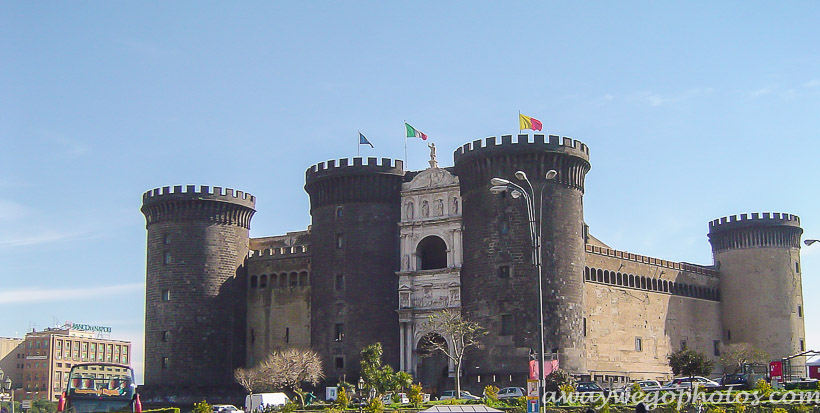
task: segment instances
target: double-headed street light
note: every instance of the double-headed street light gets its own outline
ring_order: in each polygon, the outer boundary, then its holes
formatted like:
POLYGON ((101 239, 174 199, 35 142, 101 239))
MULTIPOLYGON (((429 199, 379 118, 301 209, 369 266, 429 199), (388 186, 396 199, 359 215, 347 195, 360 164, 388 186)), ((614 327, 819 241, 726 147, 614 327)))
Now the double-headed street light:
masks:
POLYGON ((492 178, 490 192, 496 194, 507 192, 514 198, 524 197, 527 209, 532 250, 532 263, 536 267, 538 276, 540 332, 540 341, 539 391, 542 396, 546 377, 544 373, 545 357, 545 350, 543 300, 541 239, 543 216, 543 195, 546 184, 556 178, 558 174, 556 170, 549 170, 545 175, 545 180, 540 187, 538 195, 538 205, 535 204, 535 193, 532 185, 524 171, 515 171, 515 177, 527 184, 527 189, 509 180, 501 178, 492 178), (538 213, 538 220, 536 220, 536 209, 538 213))

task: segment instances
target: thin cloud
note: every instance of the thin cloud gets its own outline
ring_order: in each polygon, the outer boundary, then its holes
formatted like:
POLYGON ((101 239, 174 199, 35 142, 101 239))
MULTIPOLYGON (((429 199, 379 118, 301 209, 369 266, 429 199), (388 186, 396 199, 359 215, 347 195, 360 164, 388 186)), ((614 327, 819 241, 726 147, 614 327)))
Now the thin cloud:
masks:
POLYGON ((0 200, 0 221, 9 221, 16 220, 25 216, 29 214, 30 210, 26 207, 20 204, 9 201, 0 200))
POLYGON ((775 89, 774 87, 765 87, 763 88, 757 89, 749 92, 749 96, 755 97, 762 96, 774 93, 775 89))
POLYGON ((701 96, 710 94, 713 92, 713 88, 703 87, 696 87, 676 94, 668 95, 663 95, 648 91, 644 91, 636 92, 631 95, 631 100, 641 102, 645 102, 654 107, 661 106, 666 104, 680 102, 701 96))
POLYGON ((62 300, 66 297, 71 297, 75 299, 109 297, 117 295, 141 291, 145 288, 143 283, 132 283, 119 285, 96 287, 68 289, 64 288, 33 288, 14 290, 5 290, 0 293, 0 304, 15 304, 45 302, 62 300))
POLYGON ((91 238, 90 234, 86 233, 67 233, 55 231, 46 231, 39 234, 28 236, 15 237, 4 239, 0 239, 0 246, 11 247, 18 247, 31 246, 45 244, 91 238))
POLYGON ((803 86, 807 88, 811 88, 820 87, 820 79, 813 79, 803 84, 803 86))

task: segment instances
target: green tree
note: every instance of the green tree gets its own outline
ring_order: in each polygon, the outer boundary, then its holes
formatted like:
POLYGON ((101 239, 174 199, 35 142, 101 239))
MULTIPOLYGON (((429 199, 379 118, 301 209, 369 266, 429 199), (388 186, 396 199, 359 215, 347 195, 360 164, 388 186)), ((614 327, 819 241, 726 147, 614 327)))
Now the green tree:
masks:
POLYGON ((710 360, 703 354, 691 349, 685 348, 675 352, 668 356, 669 363, 674 375, 693 377, 697 375, 705 376, 710 374, 714 366, 714 362, 710 360))
POLYGON ((430 328, 444 337, 446 341, 427 340, 426 345, 430 351, 438 351, 446 355, 449 359, 453 361, 455 369, 456 388, 455 399, 460 398, 460 390, 461 366, 465 352, 471 347, 480 348, 480 343, 479 338, 487 334, 486 330, 477 323, 466 321, 461 318, 460 312, 448 309, 439 311, 432 314, 428 317, 430 328))
POLYGON ((555 370, 551 373, 545 377, 544 392, 556 392, 560 391, 561 386, 566 385, 570 385, 575 386, 575 381, 571 375, 566 371, 560 368, 555 370))
POLYGON ((377 396, 383 395, 389 392, 398 392, 411 386, 413 378, 409 373, 403 372, 396 372, 388 365, 383 365, 382 360, 383 350, 380 342, 378 342, 362 348, 360 365, 361 369, 361 375, 367 387, 376 391, 377 396))

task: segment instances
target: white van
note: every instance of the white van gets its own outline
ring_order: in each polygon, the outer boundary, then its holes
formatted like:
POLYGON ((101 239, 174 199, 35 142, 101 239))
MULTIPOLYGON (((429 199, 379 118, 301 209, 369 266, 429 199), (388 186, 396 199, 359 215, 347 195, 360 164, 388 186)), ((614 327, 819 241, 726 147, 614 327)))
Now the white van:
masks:
POLYGON ((272 406, 283 406, 290 401, 288 397, 285 393, 277 392, 275 393, 256 393, 251 395, 247 395, 245 401, 245 412, 252 413, 260 411, 264 407, 269 405, 272 406))

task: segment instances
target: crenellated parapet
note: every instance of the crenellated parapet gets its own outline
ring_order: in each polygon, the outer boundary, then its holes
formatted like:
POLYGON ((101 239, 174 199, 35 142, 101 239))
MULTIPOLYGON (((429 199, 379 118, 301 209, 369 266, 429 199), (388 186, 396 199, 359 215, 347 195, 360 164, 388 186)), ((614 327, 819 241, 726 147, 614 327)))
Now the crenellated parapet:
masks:
POLYGON ((248 254, 249 259, 269 257, 278 257, 283 258, 293 256, 303 256, 309 254, 309 245, 297 245, 295 246, 291 246, 275 248, 270 248, 258 250, 250 250, 248 254))
POLYGON ((143 194, 143 205, 141 209, 146 218, 146 225, 160 222, 200 220, 249 228, 251 218, 255 212, 255 197, 247 193, 229 188, 202 186, 197 190, 195 185, 180 186, 167 186, 150 190, 143 194))
POLYGON ((655 266, 704 275, 717 278, 720 272, 706 267, 685 263, 666 260, 661 259, 603 247, 595 246, 587 244, 585 247, 586 252, 604 256, 614 257, 623 260, 636 262, 655 266))
POLYGON ((404 176, 403 161, 384 158, 369 157, 365 160, 361 158, 331 160, 314 165, 307 169, 305 189, 310 196, 312 210, 319 207, 352 202, 398 203, 402 181, 404 176))
POLYGON ((732 249, 771 247, 799 248, 802 231, 799 216, 785 213, 767 213, 736 214, 709 222, 709 239, 714 252, 732 249))
POLYGON ((580 157, 589 161, 589 149, 587 145, 580 141, 567 137, 562 137, 555 135, 534 134, 531 141, 529 135, 520 133, 514 141, 512 135, 502 135, 500 144, 495 137, 475 140, 460 147, 454 152, 455 162, 473 155, 484 156, 495 151, 506 153, 541 151, 562 152, 580 157))
POLYGON ((583 191, 585 174, 590 170, 588 146, 580 141, 567 137, 537 134, 533 135, 520 134, 515 141, 512 135, 502 135, 500 141, 495 137, 476 140, 457 149, 454 153, 455 166, 463 186, 471 188, 475 185, 484 186, 489 178, 496 170, 524 162, 535 166, 536 171, 528 171, 531 179, 544 176, 548 170, 554 169, 559 173, 554 182, 583 191), (471 182, 475 177, 478 182, 471 182))

